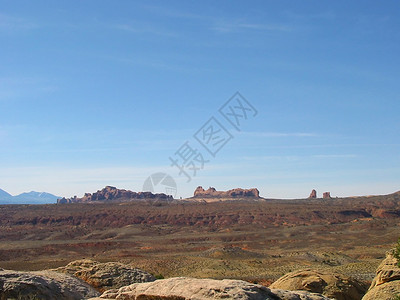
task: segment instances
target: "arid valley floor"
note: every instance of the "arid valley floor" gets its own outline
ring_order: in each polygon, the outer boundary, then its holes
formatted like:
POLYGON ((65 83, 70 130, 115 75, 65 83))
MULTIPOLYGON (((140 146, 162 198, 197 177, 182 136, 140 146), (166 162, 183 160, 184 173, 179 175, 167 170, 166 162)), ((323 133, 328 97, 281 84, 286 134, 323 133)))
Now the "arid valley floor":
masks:
POLYGON ((267 284, 288 272, 303 268, 327 269, 368 281, 372 280, 377 266, 394 245, 400 234, 400 193, 383 196, 331 199, 239 201, 222 201, 211 203, 154 203, 148 202, 34 205, 10 205, 0 206, 0 268, 19 270, 38 270, 62 266, 73 260, 87 258, 99 261, 121 261, 163 277, 188 276, 200 278, 234 278, 267 284))

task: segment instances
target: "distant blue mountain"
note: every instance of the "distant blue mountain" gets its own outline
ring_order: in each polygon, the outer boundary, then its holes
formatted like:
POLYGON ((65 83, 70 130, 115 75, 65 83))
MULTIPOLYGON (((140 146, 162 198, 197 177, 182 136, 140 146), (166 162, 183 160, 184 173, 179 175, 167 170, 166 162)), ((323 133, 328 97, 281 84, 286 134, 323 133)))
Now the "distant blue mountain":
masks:
POLYGON ((2 199, 8 199, 13 197, 12 195, 1 189, 0 190, 0 201, 1 203, 2 199))
POLYGON ((33 191, 25 193, 20 194, 16 196, 13 196, 1 189, 0 190, 0 204, 43 204, 56 203, 58 198, 62 198, 52 194, 44 192, 37 192, 33 191))

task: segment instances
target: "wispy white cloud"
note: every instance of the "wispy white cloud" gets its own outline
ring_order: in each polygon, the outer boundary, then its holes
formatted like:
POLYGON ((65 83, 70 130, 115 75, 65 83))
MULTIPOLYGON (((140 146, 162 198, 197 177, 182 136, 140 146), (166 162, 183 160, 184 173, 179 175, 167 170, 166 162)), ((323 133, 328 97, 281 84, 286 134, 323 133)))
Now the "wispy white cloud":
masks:
MULTIPOLYGON (((30 96, 39 95, 52 93, 58 90, 58 87, 53 80, 48 79, 44 78, 21 76, 15 76, 13 77, 0 77, 0 101, 19 98, 20 97, 28 95, 30 96)), ((24 99, 28 99, 25 96, 24 99)))
POLYGON ((159 27, 152 25, 142 23, 140 24, 114 24, 109 26, 114 29, 131 33, 136 34, 141 34, 154 35, 166 37, 178 37, 179 35, 175 32, 166 30, 165 28, 159 27))
POLYGON ((370 147, 388 147, 399 146, 400 144, 396 143, 374 143, 344 144, 330 144, 326 143, 328 144, 322 144, 290 145, 277 145, 265 146, 266 148, 283 149, 292 149, 303 148, 308 149, 308 148, 312 149, 319 148, 340 148, 359 147, 363 147, 361 148, 370 147))
POLYGON ((257 156, 243 156, 242 159, 246 161, 271 161, 282 160, 293 161, 298 160, 302 157, 301 156, 293 155, 273 155, 261 156, 255 155, 257 156))
POLYGON ((192 21, 197 21, 201 24, 208 26, 209 23, 214 24, 208 28, 215 32, 222 33, 231 33, 249 31, 283 32, 288 32, 293 31, 293 27, 286 24, 274 24, 270 23, 266 24, 249 22, 237 19, 228 19, 222 20, 218 17, 210 15, 204 15, 193 12, 184 11, 173 9, 169 7, 162 6, 144 6, 145 9, 152 13, 165 17, 173 18, 188 19, 192 21))
POLYGON ((161 16, 173 18, 192 19, 190 20, 197 19, 208 19, 211 17, 195 13, 174 9, 169 6, 144 5, 146 6, 141 7, 151 13, 161 16))
POLYGON ((160 135, 149 136, 123 130, 106 132, 101 130, 72 130, 68 132, 61 132, 56 129, 49 128, 29 127, 21 125, 16 126, 0 128, 0 141, 5 141, 8 137, 12 137, 13 141, 13 147, 0 148, 0 154, 26 155, 27 154, 49 154, 59 156, 63 154, 79 154, 86 155, 90 154, 95 155, 102 155, 108 152, 123 154, 132 153, 137 153, 141 151, 152 151, 158 153, 164 151, 168 154, 173 153, 182 145, 185 140, 173 132, 169 135, 162 136, 160 135), (35 141, 30 139, 31 136, 36 136, 35 141), (61 143, 64 146, 60 147, 61 143))
POLYGON ((289 32, 293 30, 291 26, 280 24, 270 24, 252 23, 235 20, 225 20, 223 21, 217 21, 214 26, 211 27, 212 30, 219 33, 233 33, 247 31, 256 31, 277 32, 289 32))
POLYGON ((308 13, 302 14, 296 13, 289 11, 288 11, 284 14, 288 17, 294 20, 302 20, 300 21, 309 20, 321 20, 332 21, 336 19, 337 17, 336 13, 332 11, 328 11, 317 13, 308 13))
POLYGON ((244 131, 239 133, 239 135, 249 136, 254 137, 320 137, 321 135, 316 133, 308 132, 254 132, 244 131))
POLYGON ((303 160, 316 159, 347 159, 356 158, 359 156, 355 154, 317 154, 315 155, 277 155, 257 156, 259 155, 253 156, 246 156, 242 157, 243 160, 250 161, 274 161, 278 160, 293 161, 303 160))
POLYGON ((318 154, 320 155, 315 155, 311 156, 314 158, 321 159, 336 159, 345 158, 343 159, 352 158, 357 158, 358 156, 359 155, 351 154, 318 154))
POLYGON ((102 58, 112 60, 121 63, 140 66, 148 67, 157 69, 161 69, 175 71, 182 71, 183 69, 182 67, 172 64, 167 63, 161 60, 148 59, 142 58, 136 58, 120 57, 102 56, 102 58))
POLYGON ((38 28, 39 26, 38 24, 34 22, 24 18, 13 16, 6 14, 0 13, 0 32, 12 33, 23 30, 30 30, 38 28))
POLYGON ((140 66, 150 68, 165 70, 193 75, 196 72, 214 72, 219 69, 213 66, 201 66, 192 64, 192 62, 188 60, 186 64, 179 63, 175 63, 170 59, 160 57, 156 58, 134 57, 127 57, 103 55, 98 55, 99 58, 114 61, 120 63, 131 65, 140 66))

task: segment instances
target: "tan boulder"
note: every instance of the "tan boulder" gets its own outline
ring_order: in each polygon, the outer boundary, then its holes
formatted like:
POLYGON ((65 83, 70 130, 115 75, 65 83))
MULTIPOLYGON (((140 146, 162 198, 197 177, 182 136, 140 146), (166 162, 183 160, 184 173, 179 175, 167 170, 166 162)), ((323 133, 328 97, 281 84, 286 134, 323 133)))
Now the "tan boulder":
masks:
POLYGON ((400 285, 399 281, 392 281, 378 286, 368 291, 364 297, 363 296, 362 300, 395 300, 400 299, 400 298, 395 298, 396 296, 400 296, 400 285))
POLYGON ((371 285, 366 295, 361 299, 366 300, 371 300, 376 299, 385 300, 389 300, 396 299, 393 297, 400 295, 400 269, 398 265, 398 260, 394 257, 392 253, 387 253, 386 257, 383 261, 378 267, 376 272, 376 276, 371 284, 371 285))
POLYGON ((134 268, 130 266, 115 262, 102 263, 86 259, 74 261, 63 267, 54 270, 56 271, 71 274, 83 280, 98 290, 102 292, 109 289, 119 288, 133 283, 148 282, 156 280, 154 276, 142 270, 134 268))
POLYGON ((360 300, 367 290, 367 286, 361 282, 342 275, 308 269, 306 270, 294 271, 283 276, 273 283, 269 288, 274 289, 275 288, 289 290, 303 290, 316 293, 320 293, 328 297, 334 298, 337 300, 360 300))
POLYGON ((378 267, 376 272, 376 276, 371 284, 370 289, 376 286, 378 286, 384 283, 397 280, 400 280, 400 269, 398 265, 398 260, 391 254, 393 253, 387 253, 386 257, 378 267))
POLYGON ((97 296, 100 294, 92 287, 75 277, 50 271, 24 272, 9 270, 0 270, 0 299, 35 299, 58 300, 79 300, 97 296))
POLYGON ((266 287, 239 280, 229 280, 197 279, 191 278, 179 277, 155 281, 148 283, 138 283, 123 287, 117 290, 110 290, 105 292, 98 298, 93 298, 100 300, 108 299, 143 300, 195 300, 218 299, 263 300, 330 300, 321 295, 310 293, 304 291, 296 292, 277 290, 273 291, 266 287))

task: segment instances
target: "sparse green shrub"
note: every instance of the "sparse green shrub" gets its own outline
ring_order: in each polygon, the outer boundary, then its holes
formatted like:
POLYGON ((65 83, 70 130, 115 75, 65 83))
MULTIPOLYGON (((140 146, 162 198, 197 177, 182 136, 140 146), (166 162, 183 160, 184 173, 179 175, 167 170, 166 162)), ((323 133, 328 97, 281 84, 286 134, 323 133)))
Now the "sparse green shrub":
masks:
POLYGON ((157 279, 164 279, 164 276, 161 274, 157 274, 153 276, 157 279))
POLYGON ((390 299, 393 300, 400 300, 400 294, 398 294, 394 296, 390 299))

